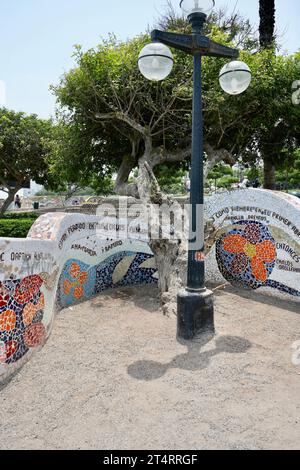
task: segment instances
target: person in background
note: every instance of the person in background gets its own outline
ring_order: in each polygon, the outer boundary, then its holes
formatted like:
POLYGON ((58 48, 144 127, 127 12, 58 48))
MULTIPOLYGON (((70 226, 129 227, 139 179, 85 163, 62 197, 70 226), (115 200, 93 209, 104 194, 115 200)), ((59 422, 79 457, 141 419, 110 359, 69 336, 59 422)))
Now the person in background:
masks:
POLYGON ((16 195, 15 200, 15 208, 16 208, 20 209, 21 207, 21 200, 19 195, 16 195))
POLYGON ((187 193, 190 193, 191 189, 191 185, 190 178, 186 178, 185 183, 185 189, 187 193))
POLYGON ((253 188, 260 188, 260 182, 259 178, 256 178, 253 182, 253 188))
POLYGON ((250 187, 250 180, 249 182, 248 178, 244 178, 242 182, 240 183, 239 188, 241 189, 245 189, 250 187))

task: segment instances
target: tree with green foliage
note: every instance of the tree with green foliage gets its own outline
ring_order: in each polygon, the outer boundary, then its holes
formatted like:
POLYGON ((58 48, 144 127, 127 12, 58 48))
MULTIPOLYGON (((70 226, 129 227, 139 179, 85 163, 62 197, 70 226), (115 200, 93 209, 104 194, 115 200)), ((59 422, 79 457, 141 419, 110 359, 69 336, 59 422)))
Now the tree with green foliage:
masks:
POLYGON ((113 192, 112 173, 116 170, 116 166, 113 160, 109 161, 109 156, 111 152, 110 145, 114 141, 110 139, 105 146, 102 140, 99 136, 99 128, 96 133, 92 128, 76 123, 69 124, 62 120, 55 126, 51 143, 51 152, 47 161, 51 173, 55 179, 60 193, 64 193, 67 199, 84 188, 90 187, 92 191, 99 195, 106 195, 113 192))
POLYGON ((27 115, 2 108, 0 111, 0 181, 1 189, 8 194, 4 203, 0 209, 0 216, 4 213, 13 201, 16 194, 28 181, 33 180, 40 184, 54 184, 54 178, 49 174, 49 170, 46 159, 52 145, 52 122, 39 119, 34 115, 27 115))
POLYGON ((216 188, 225 188, 229 189, 233 186, 232 185, 239 182, 239 178, 235 175, 233 170, 231 166, 225 165, 220 164, 216 166, 209 172, 208 176, 208 180, 212 180, 213 181, 216 188))
MULTIPOLYGON (((264 188, 273 190, 276 189, 276 172, 281 164, 281 159, 284 152, 289 135, 295 135, 291 128, 291 120, 283 117, 286 110, 286 106, 282 107, 280 102, 281 110, 274 110, 268 121, 263 124, 257 137, 258 141, 259 150, 264 162, 264 188), (276 111, 279 111, 279 117, 276 111)), ((269 51, 269 60, 266 60, 266 70, 271 70, 274 65, 274 60, 276 48, 275 27, 276 21, 275 16, 276 12, 275 5, 275 0, 259 0, 260 29, 260 47, 269 51)), ((277 98, 278 90, 271 86, 268 92, 268 97, 272 92, 272 101, 277 98)), ((296 78, 295 76, 290 76, 290 86, 296 78)), ((299 113, 296 113, 296 119, 299 119, 299 113)))
MULTIPOLYGON (((117 173, 115 189, 116 193, 138 196, 138 188, 136 183, 129 183, 129 177, 133 169, 142 166, 146 161, 151 169, 167 164, 171 167, 182 163, 190 158, 192 87, 192 77, 193 71, 191 57, 179 51, 174 51, 175 69, 168 79, 160 83, 147 82, 137 68, 137 58, 142 47, 150 40, 146 34, 123 44, 112 37, 97 47, 84 53, 80 47, 76 47, 75 56, 77 67, 65 75, 58 86, 54 88, 61 110, 61 117, 63 132, 60 149, 53 160, 53 170, 87 182, 94 174, 100 183, 113 172, 117 173)), ((241 122, 247 130, 247 123, 258 106, 243 96, 235 98, 224 95, 219 86, 218 79, 219 70, 225 61, 221 59, 204 58, 204 79, 203 84, 207 165, 207 171, 217 163, 224 160, 233 164, 247 141, 237 130, 241 122)), ((236 15, 226 20, 225 16, 213 17, 207 27, 206 33, 216 40, 228 45, 238 44, 252 51, 256 41, 251 42, 249 36, 250 26, 236 15)), ((185 20, 169 17, 164 26, 168 30, 187 31, 190 27, 185 20)))
POLYGON ((257 98, 260 103, 260 110, 253 118, 251 124, 251 139, 245 150, 243 157, 245 162, 256 164, 259 159, 262 159, 264 163, 264 187, 267 189, 276 189, 276 171, 280 169, 289 155, 290 162, 295 155, 295 151, 300 145, 300 107, 292 106, 291 95, 291 85, 297 76, 300 76, 300 53, 290 56, 285 56, 275 55, 272 50, 266 49, 259 53, 262 58, 261 69, 263 79, 257 83, 257 98))
POLYGON ((278 185, 283 189, 300 189, 300 147, 291 154, 287 154, 283 160, 282 164, 278 169, 276 173, 276 180, 278 185))
MULTIPOLYGON (((61 111, 61 134, 51 163, 52 173, 64 176, 65 181, 76 182, 91 186, 100 191, 107 186, 113 173, 117 174, 115 192, 122 195, 139 196, 138 184, 129 180, 132 170, 141 167, 146 162, 152 170, 166 163, 171 170, 189 160, 191 149, 192 62, 190 57, 179 51, 174 51, 175 67, 169 78, 160 83, 147 82, 137 69, 137 60, 140 50, 149 40, 148 36, 140 36, 124 43, 112 36, 96 48, 85 52, 78 46, 74 55, 78 66, 66 74, 54 89, 61 111)), ((281 138, 274 149, 276 155, 293 143, 299 115, 297 107, 291 114, 290 87, 299 70, 299 56, 275 56, 266 49, 258 53, 258 45, 249 23, 236 15, 226 18, 222 12, 212 16, 206 27, 206 34, 222 44, 242 47, 241 59, 246 61, 252 70, 253 78, 251 87, 242 96, 234 97, 224 94, 218 83, 219 70, 224 63, 224 59, 204 58, 203 89, 205 128, 206 173, 220 161, 233 164, 241 157, 252 160, 260 157, 261 149, 274 123, 284 130, 290 128, 286 139, 281 138)), ((174 14, 170 14, 159 26, 172 31, 188 32, 190 27, 187 22, 174 14)))

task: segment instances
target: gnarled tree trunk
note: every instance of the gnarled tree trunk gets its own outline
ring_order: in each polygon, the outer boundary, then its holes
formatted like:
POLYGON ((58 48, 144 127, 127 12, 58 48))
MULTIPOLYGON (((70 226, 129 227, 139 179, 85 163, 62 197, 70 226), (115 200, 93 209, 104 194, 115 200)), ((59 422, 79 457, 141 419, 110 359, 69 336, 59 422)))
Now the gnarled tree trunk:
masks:
POLYGON ((275 166, 272 162, 268 157, 264 157, 264 188, 267 189, 272 190, 276 190, 276 170, 275 166))
MULTIPOLYGON (((132 196, 140 200, 148 213, 147 219, 150 227, 161 227, 159 216, 153 209, 153 205, 170 212, 178 210, 182 216, 184 212, 175 199, 162 192, 152 170, 157 166, 166 162, 179 162, 189 157, 191 153, 191 148, 184 149, 171 153, 162 148, 152 148, 152 141, 149 137, 145 142, 145 151, 138 161, 138 177, 136 183, 128 183, 129 175, 136 166, 136 149, 134 145, 132 155, 123 159, 117 178, 115 186, 116 193, 120 195, 132 196)), ((188 245, 188 229, 189 222, 186 212, 185 214, 183 230, 176 232, 177 228, 173 227, 175 232, 166 237, 162 234, 158 237, 152 238, 149 229, 150 241, 149 245, 154 255, 158 272, 160 297, 163 310, 165 314, 177 314, 177 295, 180 289, 186 285, 187 275, 188 245)), ((230 164, 234 164, 235 160, 227 150, 221 149, 216 150, 206 143, 205 149, 207 160, 205 167, 205 178, 211 168, 221 161, 225 161, 230 164)), ((206 233, 208 241, 207 248, 211 247, 210 243, 213 238, 212 230, 208 223, 206 233)))
MULTIPOLYGON (((180 289, 186 284, 187 262, 187 252, 188 248, 187 239, 184 232, 178 233, 174 233, 172 238, 166 238, 150 239, 149 245, 154 255, 158 272, 160 297, 164 314, 176 314, 177 308, 177 295, 180 289)), ((154 175, 150 165, 147 161, 141 161, 139 167, 138 187, 140 199, 148 211, 148 218, 150 227, 160 226, 159 216, 156 212, 151 210, 151 205, 173 209, 176 205, 176 201, 162 192, 154 175)))
MULTIPOLYGON (((113 112, 106 114, 97 113, 96 120, 104 120, 115 119, 128 124, 133 131, 131 140, 132 154, 123 158, 117 177, 115 185, 115 192, 119 195, 132 196, 140 200, 143 206, 148 212, 147 220, 151 227, 161 227, 159 214, 153 209, 153 205, 166 209, 170 213, 174 212, 174 207, 180 210, 180 218, 184 214, 176 200, 168 196, 162 192, 152 170, 157 166, 166 163, 174 163, 183 161, 191 156, 191 149, 190 144, 186 149, 178 148, 170 152, 163 146, 154 149, 151 131, 130 118, 126 112, 113 112), (129 179, 132 170, 138 166, 138 177, 136 182, 130 184, 129 179), (139 154, 143 148, 143 155, 139 154)), ((155 257, 159 280, 160 299, 165 314, 177 313, 177 295, 180 289, 186 285, 187 274, 189 220, 185 216, 185 224, 181 224, 181 230, 177 227, 172 226, 173 233, 169 232, 168 236, 161 234, 152 238, 150 229, 150 247, 155 257)), ((206 177, 211 168, 221 161, 225 161, 230 164, 234 164, 235 160, 226 149, 214 149, 206 143, 205 150, 207 157, 205 172, 206 177)), ((209 243, 213 243, 213 230, 209 226, 208 235, 209 243)))
POLYGON ((8 193, 7 197, 2 206, 0 209, 0 216, 4 215, 7 210, 8 210, 9 206, 13 203, 14 199, 15 196, 20 189, 20 187, 16 187, 18 188, 10 189, 8 192, 8 193))

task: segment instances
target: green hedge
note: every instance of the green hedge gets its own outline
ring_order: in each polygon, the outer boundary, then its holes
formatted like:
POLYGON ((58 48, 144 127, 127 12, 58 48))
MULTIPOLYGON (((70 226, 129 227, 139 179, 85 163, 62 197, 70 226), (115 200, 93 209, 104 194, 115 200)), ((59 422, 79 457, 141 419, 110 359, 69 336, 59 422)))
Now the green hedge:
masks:
POLYGON ((40 215, 34 212, 18 213, 19 212, 13 213, 13 212, 11 213, 5 213, 4 215, 0 216, 0 221, 3 219, 17 220, 22 219, 31 219, 36 220, 39 216, 40 215))
POLYGON ((26 219, 18 219, 12 220, 4 219, 0 220, 0 237, 21 238, 26 238, 29 231, 36 219, 24 218, 26 219))

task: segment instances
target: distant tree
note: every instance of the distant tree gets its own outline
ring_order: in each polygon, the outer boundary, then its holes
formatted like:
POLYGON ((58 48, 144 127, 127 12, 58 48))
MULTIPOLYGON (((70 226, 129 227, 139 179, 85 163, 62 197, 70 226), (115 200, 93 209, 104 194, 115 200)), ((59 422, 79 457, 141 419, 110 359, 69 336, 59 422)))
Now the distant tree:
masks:
POLYGON ((0 216, 4 213, 13 201, 16 194, 28 181, 33 180, 39 184, 48 185, 50 184, 55 185, 48 168, 46 158, 51 147, 52 130, 53 126, 51 121, 42 120, 33 115, 25 115, 24 113, 12 111, 2 108, 0 111, 0 185, 2 190, 7 193, 7 197, 4 203, 0 209, 0 216))
POLYGON ((259 167, 255 166, 253 166, 246 171, 246 175, 249 180, 261 179, 262 175, 261 169, 259 167))
POLYGON ((51 143, 51 151, 47 160, 50 172, 60 192, 65 194, 66 199, 67 199, 82 189, 89 187, 98 195, 104 195, 113 193, 113 189, 112 174, 118 170, 114 159, 116 152, 123 148, 126 152, 127 143, 125 139, 115 141, 112 136, 106 136, 100 137, 99 126, 87 126, 84 122, 80 123, 78 122, 70 124, 62 119, 55 127, 53 131, 51 143), (121 146, 116 148, 116 145, 121 146))
POLYGON ((288 151, 281 165, 276 172, 276 182, 280 185, 281 189, 300 189, 300 148, 297 148, 291 155, 288 151))
POLYGON ((234 177, 233 170, 230 166, 221 164, 218 164, 209 172, 207 177, 208 181, 213 181, 216 188, 223 187, 229 187, 234 183, 239 181, 238 178, 234 177))
POLYGON ((264 188, 273 190, 276 189, 276 170, 280 170, 286 158, 290 161, 295 155, 295 151, 300 145, 300 106, 292 106, 291 95, 291 85, 297 76, 300 76, 300 54, 298 53, 293 56, 275 55, 272 50, 268 49, 260 52, 262 59, 261 66, 261 72, 266 78, 259 85, 259 92, 258 96, 261 104, 261 110, 253 119, 251 124, 253 129, 252 136, 244 154, 244 161, 249 157, 252 162, 261 158, 264 163, 264 188))
POLYGON ((239 178, 233 176, 229 176, 229 175, 221 178, 217 183, 217 187, 222 188, 230 189, 233 185, 234 184, 239 182, 239 178))

